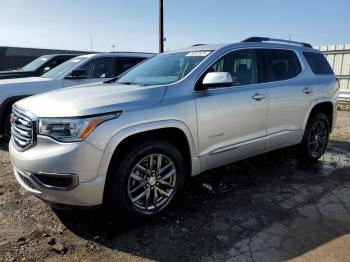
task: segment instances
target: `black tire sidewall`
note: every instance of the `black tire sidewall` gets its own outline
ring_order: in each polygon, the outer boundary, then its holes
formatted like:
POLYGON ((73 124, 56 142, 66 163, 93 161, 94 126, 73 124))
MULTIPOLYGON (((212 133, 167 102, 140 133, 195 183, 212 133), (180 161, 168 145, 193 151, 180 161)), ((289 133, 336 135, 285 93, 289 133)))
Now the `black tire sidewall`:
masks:
POLYGON ((11 134, 11 124, 10 119, 11 115, 9 114, 5 117, 4 130, 4 135, 8 138, 10 138, 11 134))
POLYGON ((330 132, 330 126, 329 121, 326 115, 322 113, 318 113, 313 116, 307 125, 307 126, 301 145, 302 156, 310 160, 316 160, 320 158, 324 153, 326 150, 328 144, 330 132), (315 156, 311 153, 308 144, 308 140, 312 129, 315 124, 316 123, 320 121, 323 121, 325 124, 327 128, 326 133, 327 131, 326 140, 326 145, 319 155, 315 156))
POLYGON ((135 217, 150 217, 155 216, 171 204, 179 190, 183 186, 186 170, 183 158, 178 149, 169 143, 155 140, 156 141, 151 141, 134 148, 124 157, 120 160, 118 165, 112 168, 110 175, 112 176, 110 190, 108 197, 108 206, 112 207, 112 213, 116 213, 118 211, 113 209, 120 208, 124 215, 135 217), (175 165, 177 175, 175 188, 170 200, 169 200, 165 206, 152 212, 142 211, 133 206, 129 198, 127 191, 127 185, 130 173, 137 162, 146 156, 155 153, 162 153, 171 159, 175 165))

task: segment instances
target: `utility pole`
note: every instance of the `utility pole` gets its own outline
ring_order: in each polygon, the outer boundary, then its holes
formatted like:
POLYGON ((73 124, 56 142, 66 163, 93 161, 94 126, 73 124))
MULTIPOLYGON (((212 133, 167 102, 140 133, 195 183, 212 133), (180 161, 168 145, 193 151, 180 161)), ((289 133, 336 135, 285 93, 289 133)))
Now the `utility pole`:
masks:
POLYGON ((92 38, 92 34, 90 31, 90 48, 92 52, 93 50, 93 43, 92 38))
POLYGON ((164 32, 163 15, 163 0, 159 0, 159 53, 163 53, 164 51, 164 32))

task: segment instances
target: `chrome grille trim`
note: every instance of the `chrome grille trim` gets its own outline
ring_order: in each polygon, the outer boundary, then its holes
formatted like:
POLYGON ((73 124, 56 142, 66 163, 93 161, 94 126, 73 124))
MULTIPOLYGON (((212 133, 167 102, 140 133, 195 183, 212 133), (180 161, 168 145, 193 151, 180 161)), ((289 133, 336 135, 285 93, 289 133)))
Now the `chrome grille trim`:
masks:
POLYGON ((36 116, 29 112, 14 105, 11 117, 11 140, 12 144, 16 147, 16 149, 20 151, 24 151, 35 145, 37 140, 37 132, 38 120, 36 116))

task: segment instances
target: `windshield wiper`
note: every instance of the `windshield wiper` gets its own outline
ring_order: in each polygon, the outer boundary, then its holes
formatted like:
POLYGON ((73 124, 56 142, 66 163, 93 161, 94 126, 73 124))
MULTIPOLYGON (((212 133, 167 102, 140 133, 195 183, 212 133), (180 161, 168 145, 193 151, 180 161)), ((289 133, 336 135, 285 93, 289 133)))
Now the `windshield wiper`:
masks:
POLYGON ((117 84, 128 85, 133 85, 137 83, 135 83, 130 81, 128 82, 116 82, 117 84))
POLYGON ((116 82, 116 84, 127 85, 133 85, 144 86, 147 84, 133 82, 129 81, 127 82, 116 82))

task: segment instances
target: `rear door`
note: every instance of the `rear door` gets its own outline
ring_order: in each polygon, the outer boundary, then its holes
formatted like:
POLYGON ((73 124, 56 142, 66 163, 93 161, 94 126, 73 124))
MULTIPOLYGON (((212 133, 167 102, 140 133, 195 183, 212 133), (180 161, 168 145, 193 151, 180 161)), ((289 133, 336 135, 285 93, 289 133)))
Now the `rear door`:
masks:
POLYGON ((265 83, 269 97, 267 121, 267 136, 266 151, 270 151, 276 149, 292 145, 300 142, 303 135, 303 125, 305 117, 314 99, 314 91, 313 87, 308 85, 308 80, 305 76, 304 71, 304 67, 298 54, 294 50, 276 49, 261 49, 257 51, 265 60, 263 76, 264 75, 263 83, 265 83))

